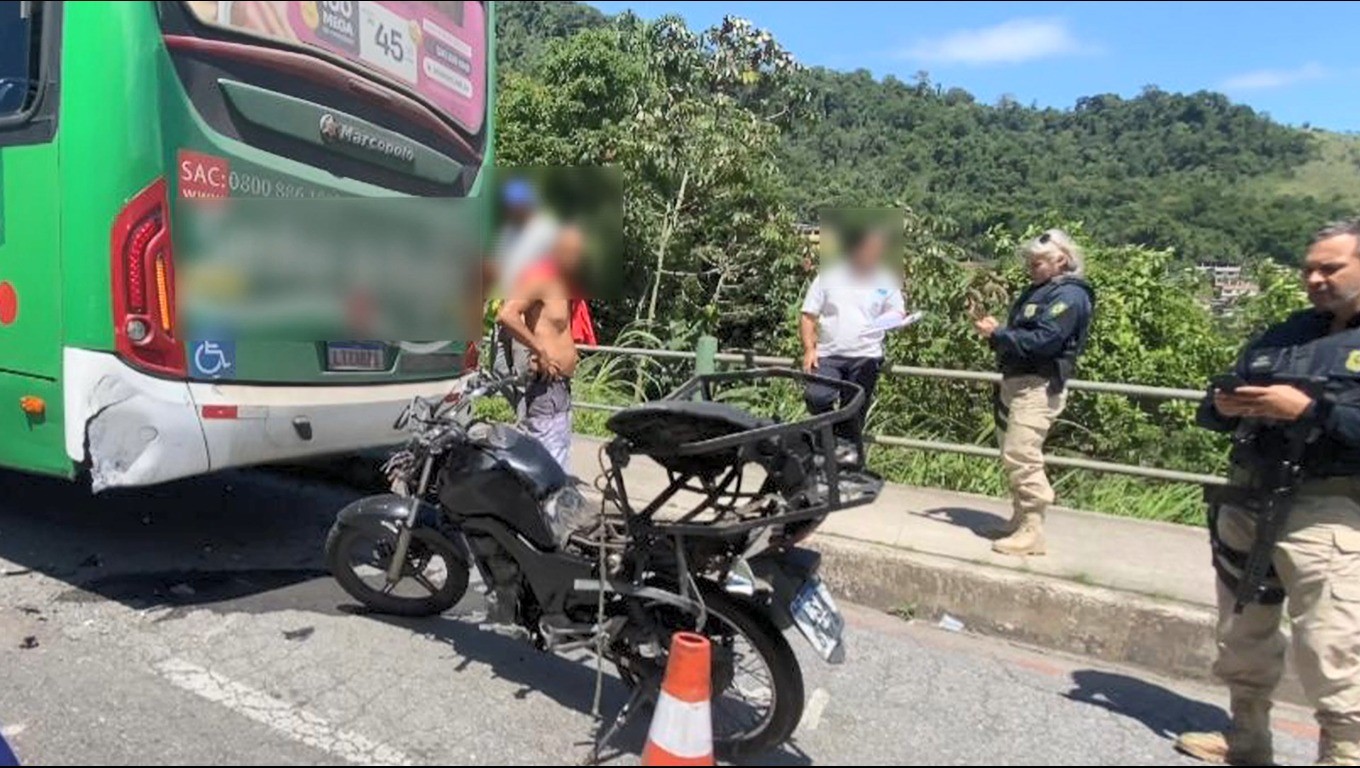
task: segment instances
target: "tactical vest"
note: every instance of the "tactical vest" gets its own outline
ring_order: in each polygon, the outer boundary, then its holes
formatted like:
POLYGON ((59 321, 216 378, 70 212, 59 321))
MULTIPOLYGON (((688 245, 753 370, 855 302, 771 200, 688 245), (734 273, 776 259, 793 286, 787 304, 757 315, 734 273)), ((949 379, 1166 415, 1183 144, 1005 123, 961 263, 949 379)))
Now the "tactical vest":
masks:
MULTIPOLYGON (((1283 383, 1308 377, 1326 377, 1319 413, 1323 418, 1329 409, 1338 405, 1360 405, 1360 328, 1353 327, 1297 344, 1270 344, 1270 334, 1246 352, 1238 367, 1240 376, 1250 382, 1268 384, 1272 379, 1283 383)), ((1329 477, 1360 474, 1360 445, 1347 445, 1333 435, 1322 433, 1309 446, 1303 461, 1305 475, 1309 477, 1329 477)), ((1249 469, 1256 457, 1234 450, 1233 463, 1242 469, 1249 469)))

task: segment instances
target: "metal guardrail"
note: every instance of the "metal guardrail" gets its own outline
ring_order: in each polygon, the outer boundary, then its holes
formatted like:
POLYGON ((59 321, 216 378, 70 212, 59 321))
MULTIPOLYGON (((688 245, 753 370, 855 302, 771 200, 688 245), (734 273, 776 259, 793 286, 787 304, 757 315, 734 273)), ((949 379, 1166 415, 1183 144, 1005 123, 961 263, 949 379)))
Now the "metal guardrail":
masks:
MULTIPOLYGON (((1206 395, 1203 390, 1158 387, 1132 384, 1089 381, 1074 379, 1066 383, 1071 390, 1121 395, 1144 399, 1199 401, 1206 395)), ((1000 373, 895 365, 888 370, 893 374, 901 376, 990 383, 1001 382, 1000 373)), ((668 359, 698 360, 696 352, 676 350, 653 350, 640 348, 582 345, 580 351, 668 359)), ((737 353, 719 353, 713 357, 718 363, 772 366, 793 366, 801 364, 796 358, 737 353)))
MULTIPOLYGON (((1082 457, 1046 455, 1045 462, 1054 466, 1208 486, 1226 486, 1226 479, 1219 476, 1137 465, 1101 461, 1082 457)), ((1137 399, 1199 401, 1204 397, 1204 391, 1120 383, 1072 380, 1067 383, 1071 390, 1124 396, 1137 399)), ((874 443, 920 450, 945 452, 1000 459, 1000 448, 885 435, 865 436, 874 443)), ((999 373, 907 366, 893 366, 888 370, 892 375, 991 384, 1002 380, 999 373)), ((679 350, 661 350, 608 346, 580 346, 583 352, 701 362, 699 353, 679 350)), ((713 355, 712 362, 752 366, 795 366, 800 363, 793 358, 757 355, 753 353, 719 353, 713 355)), ((575 403, 574 406, 589 410, 616 412, 621 407, 592 403, 575 403)))

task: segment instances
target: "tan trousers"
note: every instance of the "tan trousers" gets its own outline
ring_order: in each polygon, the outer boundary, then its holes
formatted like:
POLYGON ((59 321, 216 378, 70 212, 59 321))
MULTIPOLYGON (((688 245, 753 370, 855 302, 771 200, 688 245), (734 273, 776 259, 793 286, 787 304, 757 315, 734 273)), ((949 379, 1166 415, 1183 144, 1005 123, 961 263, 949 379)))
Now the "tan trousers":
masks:
MULTIPOLYGON (((1213 672, 1228 685, 1233 698, 1269 698, 1279 681, 1285 666, 1286 641, 1280 623, 1286 606, 1291 630, 1295 667, 1321 727, 1327 730, 1333 739, 1360 740, 1360 477, 1307 482, 1295 498, 1289 520, 1272 559, 1287 597, 1285 605, 1248 604, 1240 615, 1233 614, 1234 596, 1220 580, 1218 584, 1218 657, 1213 672)), ((1226 546, 1245 552, 1250 550, 1255 523, 1249 512, 1234 505, 1222 505, 1218 519, 1218 532, 1226 546)))
POLYGON ((1043 446, 1051 426, 1066 406, 1067 390, 1053 396, 1047 390, 1049 380, 1036 376, 1005 377, 1001 384, 997 423, 1003 466, 1007 474, 1014 510, 1017 515, 1028 513, 1041 514, 1054 502, 1054 493, 1045 472, 1043 446))

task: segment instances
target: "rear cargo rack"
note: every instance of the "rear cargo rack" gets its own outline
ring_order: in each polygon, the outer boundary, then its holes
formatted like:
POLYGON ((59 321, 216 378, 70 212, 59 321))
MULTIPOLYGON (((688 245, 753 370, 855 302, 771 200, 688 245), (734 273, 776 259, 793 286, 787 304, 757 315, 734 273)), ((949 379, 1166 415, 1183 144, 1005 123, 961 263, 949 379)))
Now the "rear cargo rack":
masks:
POLYGON ((871 503, 883 488, 883 478, 862 468, 863 440, 852 445, 861 465, 849 467, 838 465, 835 426, 856 417, 865 397, 856 384, 780 367, 697 375, 662 399, 627 408, 611 417, 607 425, 617 436, 605 447, 605 473, 616 502, 634 533, 686 536, 733 537, 764 527, 814 520, 836 511, 871 503), (818 384, 838 390, 848 401, 836 410, 784 423, 759 418, 719 400, 723 388, 734 384, 771 383, 779 378, 803 385, 818 384), (646 456, 666 469, 669 483, 639 509, 629 495, 622 470, 637 456, 646 456), (753 467, 765 473, 759 487, 751 491, 742 485, 753 467), (698 501, 675 502, 681 493, 698 494, 698 501))

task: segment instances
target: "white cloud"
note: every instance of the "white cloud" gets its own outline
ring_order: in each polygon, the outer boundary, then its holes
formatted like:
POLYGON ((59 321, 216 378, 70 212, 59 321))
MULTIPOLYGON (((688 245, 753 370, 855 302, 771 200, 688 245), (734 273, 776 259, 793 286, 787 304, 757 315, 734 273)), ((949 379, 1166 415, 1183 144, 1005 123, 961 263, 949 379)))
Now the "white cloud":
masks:
POLYGON ((1264 69, 1240 74, 1229 78, 1220 85, 1223 91, 1237 91, 1275 89, 1324 78, 1332 74, 1328 68, 1316 62, 1312 62, 1292 69, 1264 69))
POLYGON ((920 40, 898 53, 897 58, 915 61, 949 64, 982 65, 1023 63, 1037 60, 1092 52, 1092 48, 1079 41, 1064 20, 1023 18, 1010 20, 989 27, 956 31, 937 38, 920 40))

